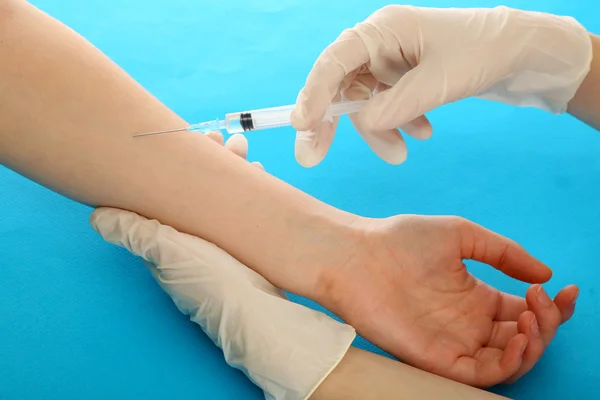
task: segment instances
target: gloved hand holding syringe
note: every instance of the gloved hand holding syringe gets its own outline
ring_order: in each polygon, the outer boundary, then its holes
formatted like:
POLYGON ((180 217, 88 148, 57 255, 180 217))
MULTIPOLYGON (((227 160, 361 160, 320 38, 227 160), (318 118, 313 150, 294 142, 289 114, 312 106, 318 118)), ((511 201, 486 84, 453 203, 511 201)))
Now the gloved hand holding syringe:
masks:
MULTIPOLYGON (((294 109, 296 105, 288 105, 277 107, 260 109, 226 114, 224 120, 217 119, 210 121, 192 124, 185 128, 153 132, 139 133, 132 136, 136 137, 154 135, 184 131, 205 133, 213 131, 225 131, 230 134, 288 126, 291 126, 291 113, 294 109)), ((368 100, 360 101, 344 101, 331 104, 323 119, 325 121, 331 121, 333 117, 342 115, 355 113, 361 110, 368 100)))

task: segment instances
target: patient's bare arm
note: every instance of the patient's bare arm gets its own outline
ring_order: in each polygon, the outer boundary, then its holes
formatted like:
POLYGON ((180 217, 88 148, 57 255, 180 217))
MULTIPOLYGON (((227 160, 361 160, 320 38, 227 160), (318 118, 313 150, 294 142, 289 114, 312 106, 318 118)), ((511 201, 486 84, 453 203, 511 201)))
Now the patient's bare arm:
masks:
POLYGON ((357 348, 351 347, 338 365, 317 389, 310 400, 407 400, 430 399, 459 400, 499 400, 504 398, 491 393, 449 380, 381 356, 357 348))
POLYGON ((575 96, 571 101, 568 108, 569 113, 593 127, 600 130, 600 36, 592 34, 593 60, 591 65, 591 69, 575 96))
POLYGON ((313 262, 324 249, 351 244, 351 240, 339 241, 341 231, 346 231, 354 217, 324 204, 250 165, 203 136, 187 133, 145 138, 132 138, 132 133, 182 127, 187 123, 156 99, 90 43, 69 28, 22 0, 1 0, 0 6, 0 163, 75 200, 94 206, 110 206, 134 211, 215 243, 279 286, 311 298, 323 280, 313 262))

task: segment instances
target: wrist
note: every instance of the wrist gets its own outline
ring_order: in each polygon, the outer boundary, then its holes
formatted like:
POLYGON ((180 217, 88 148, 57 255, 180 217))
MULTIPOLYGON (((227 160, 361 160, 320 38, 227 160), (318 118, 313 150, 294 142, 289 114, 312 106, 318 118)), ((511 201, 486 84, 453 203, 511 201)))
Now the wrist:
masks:
POLYGON ((270 261, 276 261, 278 270, 281 274, 279 282, 272 282, 279 287, 322 304, 326 303, 332 283, 338 280, 337 276, 342 268, 353 256, 360 244, 364 218, 340 210, 311 198, 314 202, 308 207, 299 211, 289 220, 287 240, 283 246, 275 246, 276 253, 270 255, 270 261))
POLYGON ((590 70, 575 95, 569 103, 568 112, 572 115, 593 127, 600 130, 600 116, 597 105, 600 100, 600 36, 590 34, 592 45, 593 53, 590 70))

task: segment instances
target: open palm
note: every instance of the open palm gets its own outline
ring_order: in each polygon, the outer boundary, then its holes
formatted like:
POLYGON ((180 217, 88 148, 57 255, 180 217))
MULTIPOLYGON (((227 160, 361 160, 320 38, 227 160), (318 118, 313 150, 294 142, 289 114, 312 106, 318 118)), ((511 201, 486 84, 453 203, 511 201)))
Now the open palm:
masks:
POLYGON ((572 317, 578 290, 575 286, 565 287, 552 302, 540 285, 530 287, 525 298, 502 292, 482 282, 469 273, 462 260, 473 259, 492 265, 512 277, 531 283, 544 283, 551 277, 551 271, 514 242, 466 220, 454 217, 400 216, 383 220, 375 220, 366 228, 362 245, 336 275, 341 277, 330 290, 339 294, 327 307, 354 326, 361 335, 403 361, 437 374, 475 386, 485 387, 517 379, 533 367, 553 338, 559 325, 572 317))

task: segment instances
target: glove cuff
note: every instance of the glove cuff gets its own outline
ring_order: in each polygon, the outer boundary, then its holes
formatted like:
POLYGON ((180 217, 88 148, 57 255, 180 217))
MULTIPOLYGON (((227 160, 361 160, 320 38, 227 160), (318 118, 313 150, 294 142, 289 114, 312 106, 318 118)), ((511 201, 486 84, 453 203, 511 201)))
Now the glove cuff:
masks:
POLYGON ((494 12, 506 14, 502 17, 507 21, 506 25, 511 31, 510 37, 514 39, 513 46, 520 47, 512 73, 478 96, 488 100, 498 101, 517 106, 539 108, 555 114, 560 114, 567 111, 568 104, 575 95, 590 70, 593 56, 592 42, 589 32, 577 21, 573 17, 559 16, 537 12, 517 10, 504 7, 497 7, 494 12))

